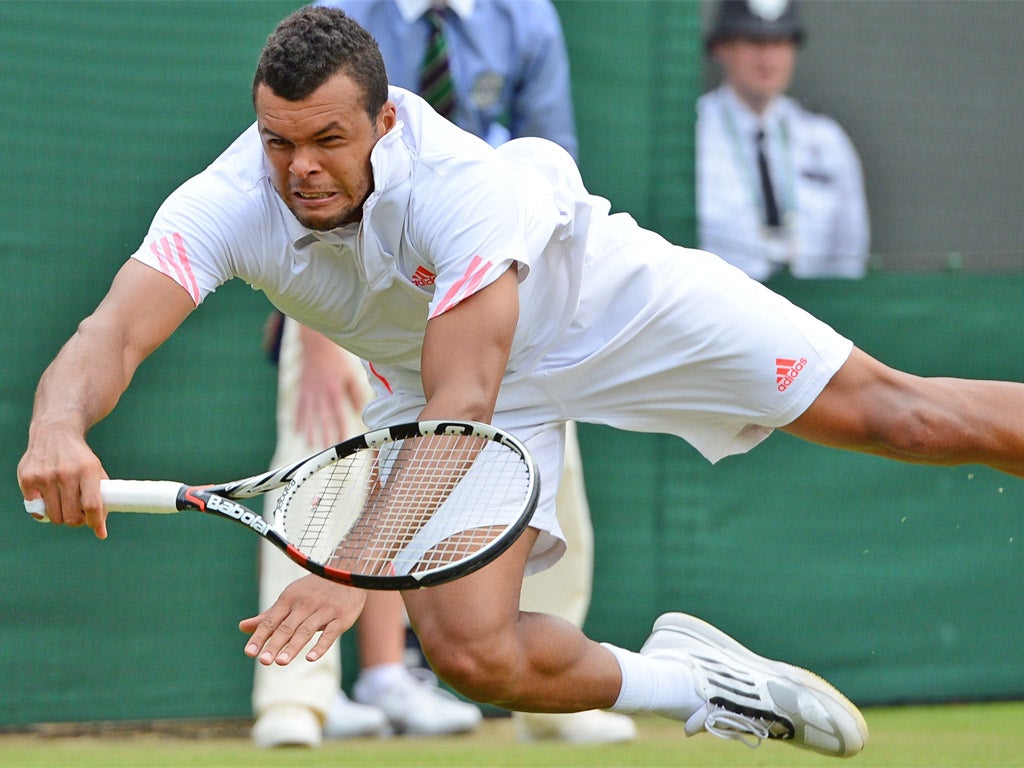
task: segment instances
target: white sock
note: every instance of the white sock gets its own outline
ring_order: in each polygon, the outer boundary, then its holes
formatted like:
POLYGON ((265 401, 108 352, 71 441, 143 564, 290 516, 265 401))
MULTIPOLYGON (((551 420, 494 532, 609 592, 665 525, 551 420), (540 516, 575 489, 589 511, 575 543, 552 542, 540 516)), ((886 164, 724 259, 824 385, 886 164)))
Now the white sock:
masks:
POLYGON ((364 701, 375 696, 379 692, 410 675, 404 663, 396 662, 397 663, 382 664, 362 669, 353 689, 353 693, 357 700, 364 701))
POLYGON ((611 709, 618 712, 629 713, 649 712, 684 721, 706 702, 696 693, 692 672, 682 663, 665 659, 654 658, 620 648, 607 643, 602 643, 616 658, 622 674, 622 686, 617 700, 611 709))

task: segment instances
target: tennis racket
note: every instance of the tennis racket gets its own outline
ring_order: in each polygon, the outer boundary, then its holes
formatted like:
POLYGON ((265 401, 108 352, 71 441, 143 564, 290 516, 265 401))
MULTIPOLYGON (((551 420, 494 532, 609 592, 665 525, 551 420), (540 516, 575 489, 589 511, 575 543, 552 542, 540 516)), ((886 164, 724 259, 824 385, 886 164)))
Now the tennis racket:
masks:
MULTIPOLYGON (((101 496, 109 512, 173 513, 188 510, 204 512, 234 521, 264 537, 305 569, 329 579, 365 589, 404 590, 444 583, 476 571, 508 549, 527 526, 536 507, 539 493, 538 468, 525 446, 510 434, 486 424, 454 421, 422 421, 375 430, 269 472, 221 485, 191 486, 172 481, 101 480, 101 496), (238 502, 284 486, 270 522, 238 502)), ((42 499, 25 500, 26 511, 38 520, 48 522, 42 499)))

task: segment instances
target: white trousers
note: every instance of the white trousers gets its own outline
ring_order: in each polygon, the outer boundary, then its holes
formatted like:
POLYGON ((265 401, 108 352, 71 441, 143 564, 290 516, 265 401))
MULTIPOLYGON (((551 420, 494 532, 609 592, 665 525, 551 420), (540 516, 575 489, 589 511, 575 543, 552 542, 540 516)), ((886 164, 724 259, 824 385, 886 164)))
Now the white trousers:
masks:
MULTIPOLYGON (((525 579, 521 604, 524 610, 551 613, 582 627, 589 606, 593 563, 593 533, 583 479, 583 470, 574 425, 569 423, 564 465, 556 502, 558 520, 568 543, 567 553, 553 567, 525 579)), ((310 663, 301 655, 285 667, 254 665, 253 707, 256 717, 274 705, 289 704, 307 707, 324 717, 341 684, 341 658, 337 642, 320 660, 310 663)), ((295 460, 325 446, 310 446, 295 426, 294 420, 298 398, 301 348, 298 325, 288 318, 285 322, 279 360, 277 411, 277 442, 271 468, 295 460)), ((267 542, 261 541, 259 555, 259 609, 268 608, 288 584, 307 573, 267 542)), ((269 493, 263 502, 269 514, 276 502, 277 494, 269 493)), ((358 431, 363 426, 358 414, 352 414, 350 421, 358 431)), ((356 357, 351 357, 352 366, 361 366, 356 357)))

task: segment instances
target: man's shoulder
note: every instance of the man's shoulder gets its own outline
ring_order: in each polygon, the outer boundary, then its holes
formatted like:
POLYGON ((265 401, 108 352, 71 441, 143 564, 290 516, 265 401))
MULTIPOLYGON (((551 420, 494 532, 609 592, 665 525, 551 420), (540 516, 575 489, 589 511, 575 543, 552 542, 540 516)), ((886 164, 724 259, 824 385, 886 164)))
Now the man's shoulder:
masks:
POLYGON ((539 40, 561 35, 561 27, 557 11, 551 0, 476 0, 470 15, 465 21, 471 26, 487 31, 491 37, 500 29, 510 29, 517 40, 527 42, 532 41, 539 44, 539 40))
POLYGON ((200 204, 208 203, 214 208, 256 209, 267 204, 268 175, 263 160, 263 150, 254 124, 242 134, 207 167, 184 183, 176 192, 176 196, 189 198, 200 204))
POLYGON ((254 127, 246 131, 206 168, 183 183, 166 198, 153 219, 157 228, 168 228, 208 242, 234 243, 266 240, 282 223, 282 217, 275 212, 276 193, 270 184, 263 162, 262 147, 254 127))
POLYGON ((829 133, 842 132, 843 130, 838 120, 830 114, 809 107, 792 97, 787 96, 780 99, 780 108, 789 118, 796 121, 807 129, 829 133))
POLYGON ((205 171, 212 181, 237 188, 240 192, 248 193, 261 188, 268 177, 264 157, 263 149, 256 124, 253 123, 222 152, 205 171))
POLYGON ((792 117, 788 122, 792 142, 798 150, 802 148, 812 152, 837 164, 846 164, 857 158, 857 150, 846 131, 837 119, 830 115, 808 109, 793 100, 789 101, 796 107, 788 114, 792 117))
POLYGON ((493 156, 493 149, 482 139, 457 126, 434 112, 418 94, 392 85, 389 89, 389 98, 396 104, 397 114, 401 129, 397 141, 378 142, 390 152, 407 151, 414 157, 416 166, 441 167, 450 166, 459 168, 460 172, 477 162, 485 162, 493 156))
POLYGON ((736 98, 730 96, 730 90, 723 84, 705 92, 698 97, 696 104, 698 119, 708 120, 712 119, 721 120, 726 110, 732 112, 738 109, 736 98))
POLYGON ((701 95, 697 100, 695 109, 696 115, 696 127, 697 135, 701 142, 705 144, 718 141, 725 138, 727 134, 726 123, 727 118, 725 114, 726 106, 720 89, 714 89, 701 95))
POLYGON ((517 18, 526 22, 533 20, 538 23, 548 23, 553 19, 557 19, 557 11, 551 0, 477 0, 475 9, 490 9, 509 17, 517 18))
POLYGON ((718 86, 706 91, 699 96, 698 100, 698 104, 708 104, 720 98, 723 92, 723 86, 718 86))

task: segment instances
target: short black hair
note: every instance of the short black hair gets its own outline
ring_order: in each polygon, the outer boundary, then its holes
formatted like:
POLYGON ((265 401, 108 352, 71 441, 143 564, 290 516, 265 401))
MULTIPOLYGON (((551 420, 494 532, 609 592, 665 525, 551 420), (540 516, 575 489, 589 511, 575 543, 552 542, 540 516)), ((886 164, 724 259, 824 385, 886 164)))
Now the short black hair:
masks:
POLYGON ((366 30, 339 9, 314 6, 305 6, 284 19, 268 38, 259 58, 252 86, 253 99, 260 84, 266 85, 278 96, 290 101, 306 99, 336 73, 344 71, 363 91, 365 109, 372 120, 377 116, 388 97, 388 84, 385 66, 376 41, 366 30))

